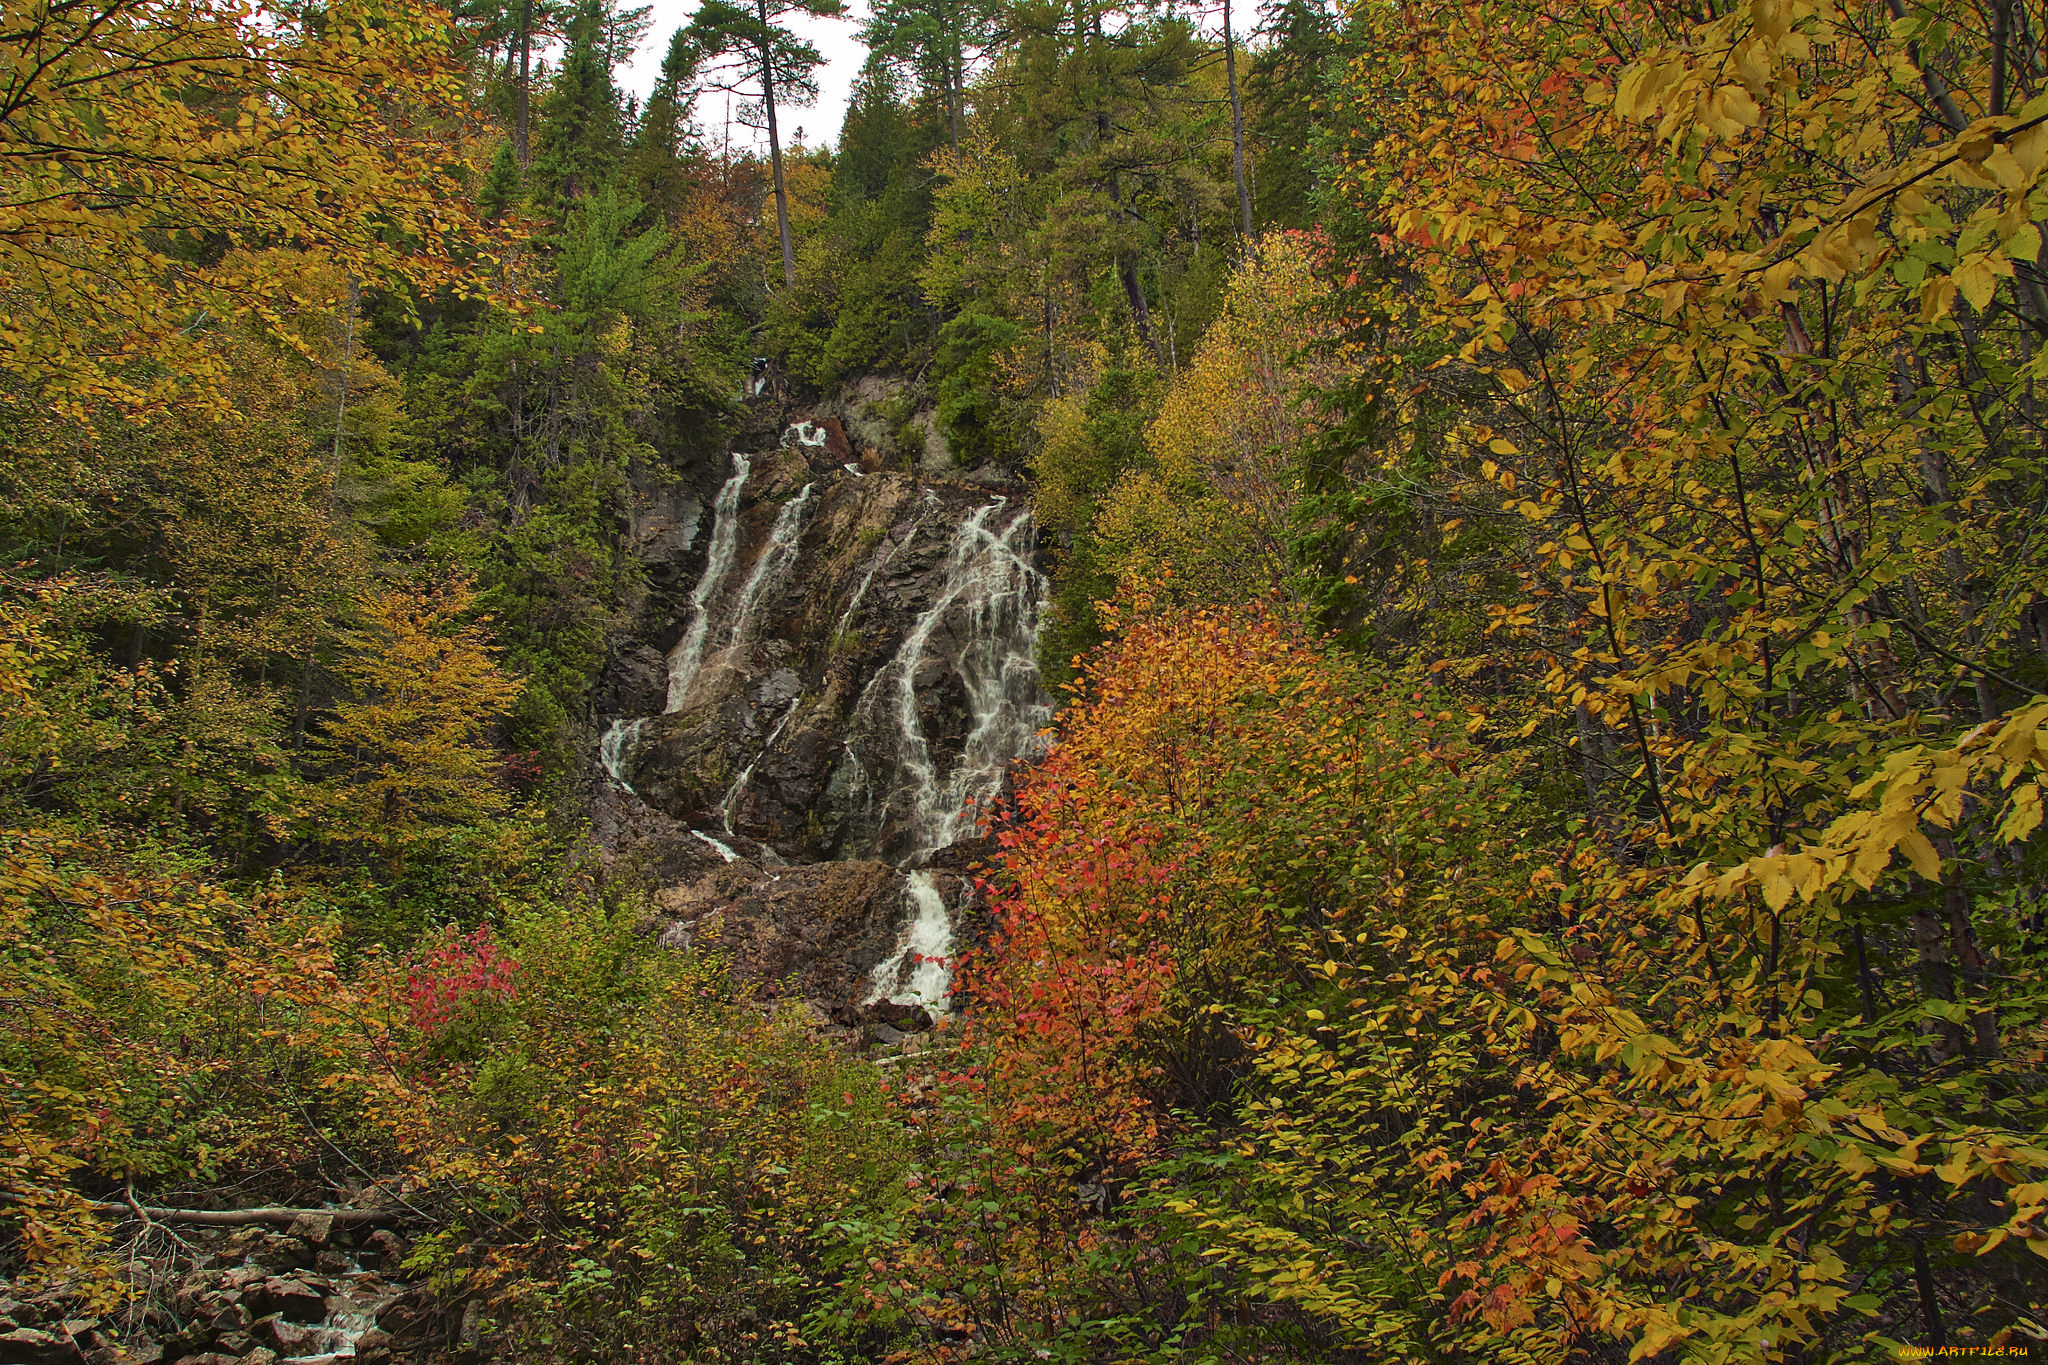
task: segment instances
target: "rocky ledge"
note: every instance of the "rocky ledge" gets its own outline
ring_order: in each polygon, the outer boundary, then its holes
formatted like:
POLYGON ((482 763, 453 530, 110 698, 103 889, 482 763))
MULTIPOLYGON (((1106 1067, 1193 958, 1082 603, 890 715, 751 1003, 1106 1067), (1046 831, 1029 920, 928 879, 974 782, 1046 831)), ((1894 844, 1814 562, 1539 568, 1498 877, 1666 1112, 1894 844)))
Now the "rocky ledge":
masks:
POLYGON ((1032 511, 1021 490, 984 471, 971 478, 880 465, 875 450, 852 445, 840 414, 817 408, 759 420, 727 464, 639 476, 639 503, 627 542, 644 563, 647 589, 600 682, 588 784, 594 834, 612 873, 652 887, 660 941, 677 949, 717 943, 765 996, 792 994, 824 1014, 893 1001, 944 1011, 950 987, 949 959, 974 935, 979 908, 966 866, 982 848, 983 817, 1051 717, 1034 658, 1045 593, 1032 511))

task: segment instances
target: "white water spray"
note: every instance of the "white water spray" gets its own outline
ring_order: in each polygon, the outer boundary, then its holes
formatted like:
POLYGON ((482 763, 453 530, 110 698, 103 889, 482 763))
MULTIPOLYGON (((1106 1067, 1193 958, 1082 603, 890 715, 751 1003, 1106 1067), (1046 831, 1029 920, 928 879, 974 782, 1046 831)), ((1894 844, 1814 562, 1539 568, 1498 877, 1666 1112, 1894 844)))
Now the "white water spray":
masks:
POLYGON ((750 472, 750 459, 737 451, 732 456, 735 472, 721 488, 716 502, 714 528, 705 568, 692 595, 693 616, 685 635, 668 655, 669 683, 665 712, 673 713, 685 706, 701 664, 711 622, 711 608, 732 562, 737 545, 739 497, 750 472))
POLYGON ((601 739, 599 749, 600 762, 613 781, 626 792, 638 795, 625 776, 625 767, 641 737, 647 718, 615 719, 601 739))
POLYGON ((874 1004, 886 999, 899 1004, 919 1004, 934 1014, 946 1012, 950 997, 950 968, 947 962, 953 951, 953 933, 950 914, 930 872, 921 869, 908 875, 905 891, 913 912, 895 953, 873 969, 870 992, 863 1003, 874 1004))
POLYGON ((728 650, 748 643, 753 620, 771 587, 779 587, 794 564, 800 550, 803 526, 814 485, 806 484, 797 496, 781 508, 770 535, 741 591, 725 645, 728 650))
POLYGON ((1043 597, 1043 579, 1016 547, 1034 528, 1030 511, 1020 513, 999 533, 987 525, 1006 500, 999 499, 977 510, 960 526, 949 552, 942 589, 915 625, 882 677, 890 677, 900 779, 897 791, 910 807, 904 812, 912 839, 907 857, 916 858, 980 830, 979 804, 994 796, 1009 765, 1028 750, 1052 712, 1039 687, 1035 648, 1043 597), (942 780, 923 729, 916 684, 917 674, 942 623, 955 612, 965 618, 951 635, 959 642, 950 662, 966 693, 972 724, 960 757, 942 780))
MULTIPOLYGON (((1009 764, 1030 751, 1052 711, 1039 686, 1035 648, 1044 594, 1044 581, 1018 546, 1029 546, 1034 521, 1028 508, 997 532, 988 525, 1007 501, 1000 498, 978 509, 962 523, 949 550, 942 587, 886 668, 871 683, 860 708, 894 724, 897 778, 886 805, 899 809, 909 836, 903 861, 913 861, 982 829, 986 803, 998 792, 1009 764), (943 777, 925 735, 917 694, 917 674, 950 616, 955 650, 947 660, 965 691, 972 723, 960 756, 943 777)), ((871 977, 870 1003, 886 998, 943 1012, 949 999, 952 929, 948 907, 928 871, 912 872, 906 891, 915 911, 893 955, 878 965, 871 977), (916 963, 906 982, 905 963, 916 963)))
POLYGON ((736 860, 737 855, 730 847, 719 840, 701 831, 691 830, 691 834, 708 845, 722 857, 725 862, 730 863, 736 860))

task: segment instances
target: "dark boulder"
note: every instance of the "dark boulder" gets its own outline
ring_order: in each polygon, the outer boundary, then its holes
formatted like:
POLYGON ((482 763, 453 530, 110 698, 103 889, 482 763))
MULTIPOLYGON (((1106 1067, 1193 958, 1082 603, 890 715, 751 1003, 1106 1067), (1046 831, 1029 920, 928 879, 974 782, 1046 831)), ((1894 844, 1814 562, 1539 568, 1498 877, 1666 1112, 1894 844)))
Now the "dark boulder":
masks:
POLYGON ((82 1359, 82 1355, 71 1341, 55 1333, 32 1327, 18 1327, 0 1334, 0 1360, 21 1365, 69 1365, 82 1359))
POLYGON ((297 1279, 273 1278, 247 1291, 243 1301, 259 1316, 277 1315, 294 1322, 319 1323, 326 1315, 325 1296, 318 1290, 297 1279))

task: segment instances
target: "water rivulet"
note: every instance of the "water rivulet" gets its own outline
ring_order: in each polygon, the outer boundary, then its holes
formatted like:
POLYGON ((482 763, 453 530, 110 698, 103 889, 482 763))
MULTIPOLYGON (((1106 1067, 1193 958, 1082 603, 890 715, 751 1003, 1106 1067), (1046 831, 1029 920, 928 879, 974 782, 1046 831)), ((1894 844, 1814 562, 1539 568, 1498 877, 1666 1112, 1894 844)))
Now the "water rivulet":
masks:
POLYGON ((993 478, 972 485, 857 461, 836 422, 789 422, 776 449, 737 454, 706 510, 673 487, 652 488, 632 542, 661 547, 636 624, 616 650, 600 696, 606 712, 595 749, 597 830, 612 863, 652 880, 673 943, 716 937, 763 987, 785 981, 826 1009, 886 999, 943 1010, 969 882, 961 873, 1013 763, 1031 754, 1051 713, 1033 657, 1045 595, 1030 505, 993 478))

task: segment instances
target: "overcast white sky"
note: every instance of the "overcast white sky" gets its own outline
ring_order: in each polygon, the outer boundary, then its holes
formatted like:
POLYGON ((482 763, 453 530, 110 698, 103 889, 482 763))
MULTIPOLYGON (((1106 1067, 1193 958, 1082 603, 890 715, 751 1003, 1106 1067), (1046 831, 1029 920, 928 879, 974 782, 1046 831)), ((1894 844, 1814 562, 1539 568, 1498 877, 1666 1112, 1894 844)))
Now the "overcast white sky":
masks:
MULTIPOLYGON (((848 18, 836 20, 796 19, 791 26, 820 50, 827 60, 817 73, 822 94, 814 107, 784 111, 778 104, 778 121, 786 142, 794 142, 793 129, 802 128, 806 145, 836 144, 853 82, 867 54, 855 35, 867 12, 866 0, 847 0, 848 18)), ((640 52, 615 74, 621 88, 645 101, 654 84, 674 30, 685 25, 698 6, 698 0, 653 0, 652 28, 640 52)), ((723 96, 701 100, 696 114, 713 147, 725 136, 726 113, 723 96)), ((765 151, 766 137, 734 121, 731 131, 733 146, 743 146, 755 138, 765 151)))

